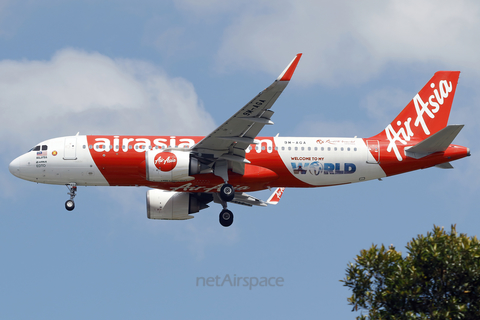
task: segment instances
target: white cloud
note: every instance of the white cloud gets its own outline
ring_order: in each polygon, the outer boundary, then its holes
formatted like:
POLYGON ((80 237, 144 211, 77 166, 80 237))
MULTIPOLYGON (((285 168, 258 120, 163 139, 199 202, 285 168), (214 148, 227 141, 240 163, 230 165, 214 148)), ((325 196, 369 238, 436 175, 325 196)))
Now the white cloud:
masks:
POLYGON ((223 42, 218 53, 218 62, 221 69, 245 68, 266 70, 275 75, 296 52, 305 52, 302 64, 297 73, 298 81, 319 82, 327 84, 360 83, 370 79, 379 73, 389 63, 409 64, 414 63, 433 63, 452 69, 474 69, 477 75, 480 73, 480 62, 476 56, 480 48, 480 35, 477 31, 480 27, 479 11, 480 3, 471 0, 457 1, 390 1, 386 2, 370 1, 344 1, 340 2, 305 0, 287 0, 283 1, 262 1, 261 11, 253 4, 242 7, 237 17, 225 31, 223 42))
POLYGON ((421 2, 409 0, 410 1, 392 1, 380 6, 380 11, 369 15, 367 19, 362 19, 362 23, 361 34, 368 37, 374 52, 384 59, 403 61, 415 60, 420 61, 436 60, 449 64, 454 64, 464 59, 470 62, 477 62, 472 60, 472 39, 478 39, 478 27, 479 4, 475 1, 425 1, 421 2))
MULTIPOLYGON (((208 134, 215 126, 209 114, 205 112, 192 84, 183 78, 173 78, 154 65, 142 61, 123 59, 113 59, 97 53, 88 53, 71 49, 58 51, 50 61, 18 61, 6 60, 0 61, 0 109, 2 113, 0 120, 0 141, 5 148, 0 158, 1 167, 6 168, 9 162, 42 140, 67 135, 73 135, 79 131, 83 134, 124 134, 169 135, 173 134, 196 135, 208 134)), ((8 196, 18 192, 18 186, 12 183, 13 177, 8 172, 0 174, 2 196, 8 196)))
POLYGON ((35 144, 40 137, 45 138, 73 134, 79 131, 85 134, 155 134, 159 135, 182 134, 206 134, 215 127, 209 114, 205 112, 192 84, 183 78, 172 78, 159 68, 147 62, 125 59, 113 59, 98 53, 89 53, 72 49, 65 49, 56 53, 50 61, 18 61, 6 60, 0 61, 0 107, 2 114, 0 121, 0 133, 2 140, 14 134, 17 141, 28 140, 30 144, 35 144))

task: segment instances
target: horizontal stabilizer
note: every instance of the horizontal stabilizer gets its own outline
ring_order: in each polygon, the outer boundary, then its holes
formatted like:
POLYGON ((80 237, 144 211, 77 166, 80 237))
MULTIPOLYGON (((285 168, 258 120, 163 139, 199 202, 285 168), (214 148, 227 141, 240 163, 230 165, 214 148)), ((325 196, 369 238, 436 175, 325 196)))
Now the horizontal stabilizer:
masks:
POLYGON ((441 152, 445 151, 455 138, 464 126, 465 125, 449 125, 442 129, 436 133, 425 139, 414 146, 405 149, 406 156, 417 159, 423 158, 424 157, 435 152, 441 152))
POLYGON ((437 167, 443 169, 453 169, 454 167, 448 162, 444 163, 438 164, 434 167, 437 167))

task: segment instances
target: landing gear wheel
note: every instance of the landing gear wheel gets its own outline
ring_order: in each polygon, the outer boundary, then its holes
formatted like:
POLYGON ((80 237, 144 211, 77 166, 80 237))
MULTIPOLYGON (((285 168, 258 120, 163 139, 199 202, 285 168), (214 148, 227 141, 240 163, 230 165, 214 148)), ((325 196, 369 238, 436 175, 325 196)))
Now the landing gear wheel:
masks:
POLYGON ((234 217, 232 212, 230 210, 226 209, 223 209, 219 216, 219 220, 220 224, 224 227, 229 227, 233 222, 234 217))
POLYGON ((75 204, 73 200, 68 200, 65 202, 65 206, 66 210, 71 211, 75 208, 75 204))
POLYGON ((220 190, 220 198, 224 201, 228 202, 232 200, 235 196, 235 192, 233 186, 227 183, 223 185, 220 190))
POLYGON ((76 183, 68 183, 70 184, 66 184, 66 185, 69 190, 70 191, 66 194, 70 195, 70 199, 65 202, 65 206, 66 210, 71 211, 75 208, 75 204, 73 200, 75 198, 77 190, 77 186, 76 183))

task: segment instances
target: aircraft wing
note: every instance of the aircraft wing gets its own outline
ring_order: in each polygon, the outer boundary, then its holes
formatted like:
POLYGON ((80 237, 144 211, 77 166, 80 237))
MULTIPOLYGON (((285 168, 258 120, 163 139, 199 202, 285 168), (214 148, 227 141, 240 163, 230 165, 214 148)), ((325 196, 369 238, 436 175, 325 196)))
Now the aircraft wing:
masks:
POLYGON ((211 166, 216 162, 218 167, 222 167, 222 173, 215 172, 215 174, 224 178, 228 169, 240 174, 244 174, 244 165, 249 162, 245 158, 245 150, 251 144, 255 142, 255 138, 264 126, 273 123, 270 119, 274 112, 270 110, 275 101, 283 91, 289 82, 293 74, 302 54, 300 52, 292 61, 276 80, 267 88, 260 93, 230 118, 202 140, 192 147, 192 154, 202 162, 211 166))

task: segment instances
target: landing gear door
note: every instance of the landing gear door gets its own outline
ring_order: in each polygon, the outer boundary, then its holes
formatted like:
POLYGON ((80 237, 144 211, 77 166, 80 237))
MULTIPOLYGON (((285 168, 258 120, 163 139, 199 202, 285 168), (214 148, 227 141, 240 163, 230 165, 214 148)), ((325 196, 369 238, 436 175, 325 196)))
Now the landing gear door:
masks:
POLYGON ((379 141, 377 140, 367 140, 367 160, 366 162, 370 164, 378 164, 380 161, 380 154, 379 141))
POLYGON ((77 136, 70 136, 72 137, 67 137, 65 138, 64 151, 64 155, 63 159, 66 160, 75 160, 77 159, 76 152, 77 136))

